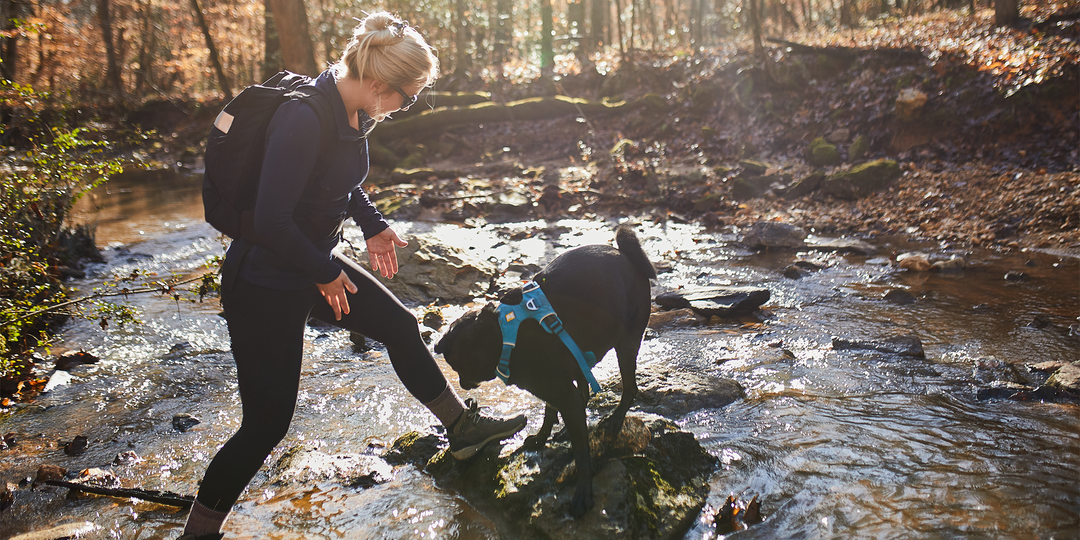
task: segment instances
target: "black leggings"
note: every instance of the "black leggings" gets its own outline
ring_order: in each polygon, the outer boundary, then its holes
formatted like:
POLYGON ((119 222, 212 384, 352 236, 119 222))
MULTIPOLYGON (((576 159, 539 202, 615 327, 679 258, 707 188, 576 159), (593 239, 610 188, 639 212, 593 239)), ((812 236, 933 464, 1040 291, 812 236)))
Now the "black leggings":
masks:
POLYGON ((220 449, 207 468, 196 499, 205 506, 220 512, 228 511, 257 472, 268 455, 287 433, 296 404, 301 369, 305 327, 309 316, 361 334, 384 344, 396 373, 408 391, 422 403, 432 402, 444 392, 448 384, 420 335, 416 318, 392 293, 356 263, 339 256, 338 261, 359 291, 348 296, 350 313, 335 322, 333 310, 314 286, 298 291, 280 291, 257 286, 236 278, 222 295, 236 366, 243 415, 241 427, 220 449))

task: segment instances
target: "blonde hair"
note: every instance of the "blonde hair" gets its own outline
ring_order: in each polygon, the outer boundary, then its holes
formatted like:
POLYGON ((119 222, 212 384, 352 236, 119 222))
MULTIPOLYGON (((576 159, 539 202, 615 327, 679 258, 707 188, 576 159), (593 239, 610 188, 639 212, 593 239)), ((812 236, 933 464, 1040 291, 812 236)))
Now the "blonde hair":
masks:
POLYGON ((386 12, 378 12, 369 15, 357 26, 341 58, 333 67, 335 74, 339 79, 345 76, 362 81, 369 77, 394 87, 403 88, 419 83, 422 88, 431 85, 438 75, 438 61, 433 49, 416 30, 406 22, 386 12))

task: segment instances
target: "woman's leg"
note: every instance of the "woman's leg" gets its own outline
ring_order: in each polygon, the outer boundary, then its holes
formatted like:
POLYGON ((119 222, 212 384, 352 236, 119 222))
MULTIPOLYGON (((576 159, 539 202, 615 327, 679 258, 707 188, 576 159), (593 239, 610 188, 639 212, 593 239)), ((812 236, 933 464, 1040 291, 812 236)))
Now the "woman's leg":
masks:
POLYGON ((464 403, 448 383, 422 339, 416 318, 394 295, 358 264, 339 255, 337 260, 359 291, 349 295, 350 314, 343 314, 341 321, 335 321, 332 309, 320 296, 312 311, 312 316, 324 321, 364 335, 385 345, 395 371, 407 390, 430 410, 447 429, 452 455, 461 460, 473 455, 489 442, 509 437, 527 425, 525 417, 520 415, 510 419, 496 419, 483 416, 474 402, 464 403))
POLYGON ((445 378, 421 337, 416 317, 387 289, 369 273, 352 260, 339 256, 335 259, 343 268, 351 281, 357 286, 358 292, 348 296, 350 314, 343 314, 340 321, 335 320, 332 308, 320 296, 311 312, 312 316, 325 322, 353 331, 380 342, 386 347, 392 364, 399 378, 411 394, 424 404, 437 399, 449 386, 445 378))
MULTIPOLYGON (((208 466, 197 496, 197 504, 221 515, 222 520, 273 449, 286 435, 295 408, 301 368, 304 328, 313 303, 313 288, 300 291, 279 291, 263 288, 238 279, 224 304, 231 338, 243 415, 241 427, 221 448, 208 466)), ((196 507, 185 531, 198 534, 215 533, 219 530, 192 530, 200 524, 193 522, 203 510, 196 507)))

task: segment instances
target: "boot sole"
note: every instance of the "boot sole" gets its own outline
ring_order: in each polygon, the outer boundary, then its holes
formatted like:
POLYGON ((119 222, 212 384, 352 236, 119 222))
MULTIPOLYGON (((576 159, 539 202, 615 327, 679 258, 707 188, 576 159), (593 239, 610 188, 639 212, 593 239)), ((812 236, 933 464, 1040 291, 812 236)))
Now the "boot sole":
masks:
POLYGON ((525 427, 527 421, 522 421, 520 426, 502 433, 494 434, 483 441, 457 450, 451 450, 451 455, 458 461, 469 459, 479 452, 483 447, 492 442, 502 440, 512 436, 525 427))

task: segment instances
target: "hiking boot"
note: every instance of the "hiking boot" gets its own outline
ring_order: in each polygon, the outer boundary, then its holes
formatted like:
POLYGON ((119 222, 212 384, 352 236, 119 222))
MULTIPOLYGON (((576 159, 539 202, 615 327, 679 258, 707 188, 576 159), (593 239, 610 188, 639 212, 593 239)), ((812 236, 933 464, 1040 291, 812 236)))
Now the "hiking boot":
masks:
POLYGON ((480 414, 478 404, 470 397, 465 402, 467 408, 447 433, 451 454, 456 460, 464 460, 473 456, 489 442, 505 439, 513 435, 526 426, 526 419, 524 415, 518 415, 509 419, 497 419, 484 416, 480 414))

